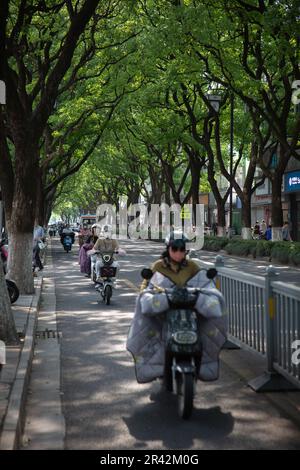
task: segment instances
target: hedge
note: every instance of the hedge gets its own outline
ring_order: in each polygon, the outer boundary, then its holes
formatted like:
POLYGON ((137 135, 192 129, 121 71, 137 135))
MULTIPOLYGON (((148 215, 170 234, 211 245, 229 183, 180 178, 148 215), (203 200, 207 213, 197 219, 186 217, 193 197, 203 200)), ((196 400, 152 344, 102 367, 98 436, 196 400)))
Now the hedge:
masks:
POLYGON ((203 249, 205 250, 212 251, 219 251, 224 248, 227 244, 228 242, 228 238, 224 237, 205 237, 203 249))
POLYGON ((225 237, 205 237, 203 249, 211 251, 219 251, 223 249, 229 254, 240 256, 252 256, 253 258, 260 257, 268 257, 271 262, 271 260, 285 264, 291 264, 296 266, 300 266, 300 242, 275 242, 263 240, 247 240, 237 239, 233 240, 225 237))

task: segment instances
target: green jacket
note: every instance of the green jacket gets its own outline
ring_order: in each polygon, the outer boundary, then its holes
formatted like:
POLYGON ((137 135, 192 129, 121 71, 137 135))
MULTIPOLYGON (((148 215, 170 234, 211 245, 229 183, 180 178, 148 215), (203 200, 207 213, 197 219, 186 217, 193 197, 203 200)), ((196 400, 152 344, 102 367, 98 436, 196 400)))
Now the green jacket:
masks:
MULTIPOLYGON (((159 272, 165 276, 175 284, 180 287, 185 286, 187 282, 197 274, 201 270, 197 263, 191 260, 185 260, 180 264, 171 261, 167 258, 163 258, 155 262, 151 267, 152 273, 159 272)), ((145 279, 141 286, 141 290, 143 290, 147 287, 148 283, 145 279)))

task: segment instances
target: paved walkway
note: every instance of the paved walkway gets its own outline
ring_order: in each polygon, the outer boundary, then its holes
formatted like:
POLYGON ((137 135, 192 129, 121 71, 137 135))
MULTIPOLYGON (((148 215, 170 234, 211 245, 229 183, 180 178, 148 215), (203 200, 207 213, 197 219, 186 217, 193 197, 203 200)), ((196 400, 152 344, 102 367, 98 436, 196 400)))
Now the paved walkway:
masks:
MULTIPOLYGON (((184 449, 194 450, 205 449, 300 449, 300 393, 266 394, 256 394, 247 386, 247 382, 261 374, 266 368, 265 359, 245 350, 233 351, 223 350, 221 356, 221 378, 213 383, 198 382, 194 413, 189 421, 184 422, 177 416, 176 397, 162 391, 159 381, 142 385, 136 383, 132 358, 125 349, 126 338, 133 313, 137 289, 141 281, 140 270, 159 257, 163 247, 155 243, 131 242, 121 242, 128 254, 124 257, 119 257, 120 269, 119 280, 110 306, 104 305, 89 279, 79 272, 76 247, 68 254, 64 253, 60 245, 54 243, 53 258, 56 288, 56 307, 59 330, 63 333, 60 339, 61 361, 56 366, 62 370, 61 391, 62 409, 66 427, 64 449, 126 450, 143 449, 175 450, 184 449)), ((37 421, 41 434, 50 436, 52 430, 46 426, 54 423, 50 415, 54 410, 51 393, 39 406, 40 413, 30 414, 37 421)), ((52 449, 53 440, 44 440, 36 432, 28 434, 29 427, 34 425, 28 412, 27 419, 32 423, 27 427, 28 449, 40 448, 45 445, 52 449)), ((36 359, 44 361, 39 342, 36 359)), ((32 386, 32 397, 37 394, 32 386)), ((46 377, 42 374, 40 384, 46 377)), ((55 386, 55 381, 48 385, 55 386)))
POLYGON ((22 339, 18 346, 8 346, 6 349, 6 364, 3 366, 0 377, 0 449, 10 449, 17 445, 20 437, 26 395, 27 389, 27 383, 30 371, 31 361, 33 350, 33 337, 41 288, 42 278, 35 278, 35 295, 21 295, 17 301, 12 307, 13 313, 18 334, 22 339))

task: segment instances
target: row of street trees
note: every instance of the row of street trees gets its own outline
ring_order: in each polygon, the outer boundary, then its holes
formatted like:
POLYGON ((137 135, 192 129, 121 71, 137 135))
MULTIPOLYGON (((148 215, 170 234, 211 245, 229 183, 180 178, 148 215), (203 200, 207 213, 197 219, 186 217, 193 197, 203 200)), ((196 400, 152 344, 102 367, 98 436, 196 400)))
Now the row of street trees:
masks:
MULTIPOLYGON (((293 101, 293 86, 299 78, 299 9, 297 1, 224 1, 186 1, 157 2, 141 1, 137 10, 141 32, 137 37, 138 73, 143 75, 143 85, 136 93, 127 97, 119 111, 117 142, 122 141, 122 149, 118 148, 118 155, 131 154, 130 161, 134 158, 145 171, 152 186, 151 200, 171 197, 175 202, 197 201, 202 181, 207 182, 217 201, 219 233, 223 234, 225 223, 225 206, 229 192, 222 194, 218 185, 218 175, 222 175, 235 190, 242 203, 243 237, 249 237, 251 224, 251 198, 256 188, 268 178, 272 185, 272 211, 273 239, 279 239, 283 222, 281 202, 282 178, 291 156, 299 160, 299 145, 300 115, 295 113, 293 101), (234 161, 230 171, 230 136, 231 106, 234 101, 234 161), (248 164, 245 179, 241 187, 236 177, 238 167, 247 159, 248 164), (208 98, 211 93, 221 96, 220 110, 216 111, 208 98), (258 181, 255 176, 258 167, 262 175, 258 181)), ((111 143, 115 141, 112 135, 111 143)))

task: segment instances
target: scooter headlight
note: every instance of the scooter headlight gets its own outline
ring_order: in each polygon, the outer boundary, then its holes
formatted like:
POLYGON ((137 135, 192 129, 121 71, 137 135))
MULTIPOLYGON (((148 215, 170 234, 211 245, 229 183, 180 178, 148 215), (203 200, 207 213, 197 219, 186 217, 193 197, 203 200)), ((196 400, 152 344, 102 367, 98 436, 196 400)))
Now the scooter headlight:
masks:
POLYGON ((197 341, 197 333, 192 331, 179 331, 175 333, 174 332, 173 337, 174 341, 179 344, 189 344, 187 345, 195 344, 197 341))

